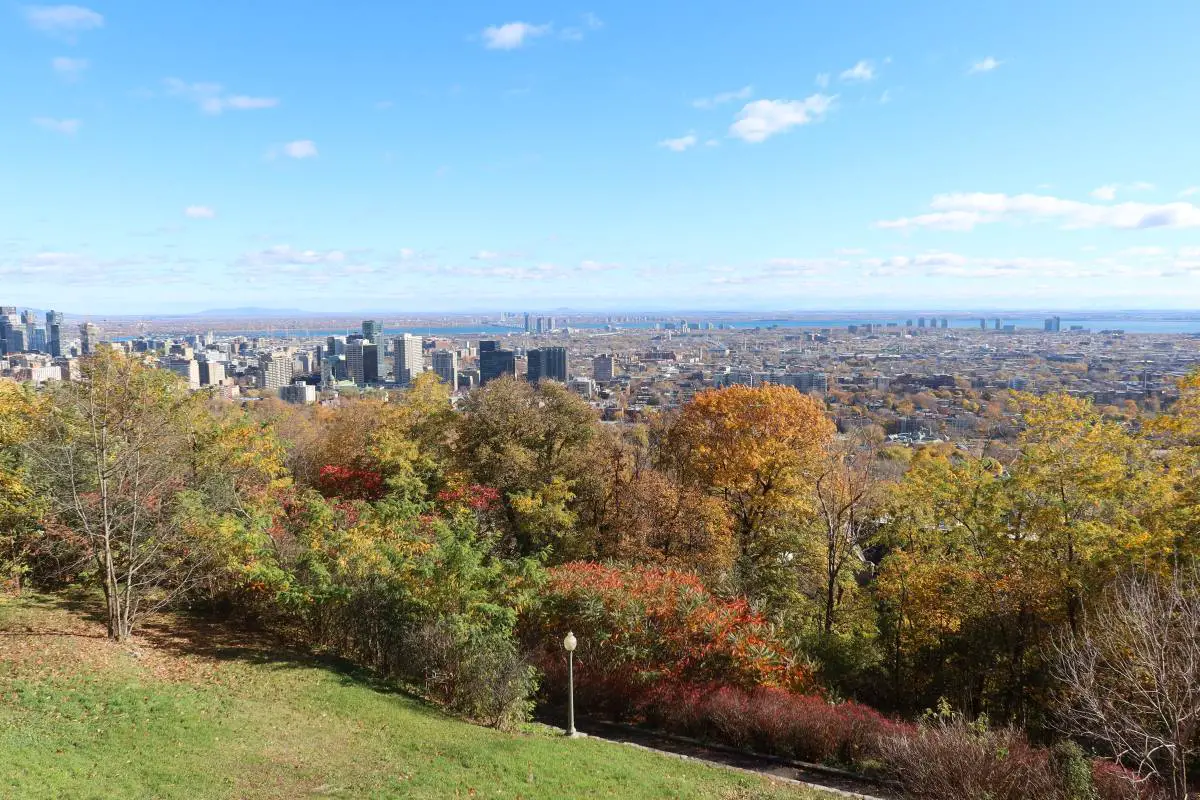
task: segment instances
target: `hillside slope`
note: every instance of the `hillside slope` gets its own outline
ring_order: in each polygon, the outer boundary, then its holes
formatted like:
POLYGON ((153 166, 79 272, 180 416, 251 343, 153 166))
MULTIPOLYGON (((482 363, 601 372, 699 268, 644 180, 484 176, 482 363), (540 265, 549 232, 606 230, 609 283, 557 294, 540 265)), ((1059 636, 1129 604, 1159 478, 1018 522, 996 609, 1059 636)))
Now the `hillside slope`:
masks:
POLYGON ((504 734, 450 719, 415 699, 368 682, 344 669, 263 645, 222 627, 168 617, 156 621, 133 648, 108 643, 90 608, 61 597, 31 595, 0 601, 0 796, 16 798, 296 798, 301 797, 396 798, 686 798, 819 800, 823 795, 595 740, 566 740, 537 725, 516 734, 504 734))

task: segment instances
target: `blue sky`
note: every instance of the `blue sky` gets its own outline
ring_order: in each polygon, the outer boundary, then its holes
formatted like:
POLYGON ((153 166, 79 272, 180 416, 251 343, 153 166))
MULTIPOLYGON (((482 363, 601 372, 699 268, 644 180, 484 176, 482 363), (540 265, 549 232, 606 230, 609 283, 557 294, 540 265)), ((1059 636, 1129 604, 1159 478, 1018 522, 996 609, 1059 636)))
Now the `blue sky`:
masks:
POLYGON ((0 303, 60 308, 77 313, 150 313, 252 305, 320 310, 449 311, 576 309, 1193 308, 1200 306, 1200 4, 1193 2, 800 2, 442 3, 86 0, 84 5, 0 4, 0 303))

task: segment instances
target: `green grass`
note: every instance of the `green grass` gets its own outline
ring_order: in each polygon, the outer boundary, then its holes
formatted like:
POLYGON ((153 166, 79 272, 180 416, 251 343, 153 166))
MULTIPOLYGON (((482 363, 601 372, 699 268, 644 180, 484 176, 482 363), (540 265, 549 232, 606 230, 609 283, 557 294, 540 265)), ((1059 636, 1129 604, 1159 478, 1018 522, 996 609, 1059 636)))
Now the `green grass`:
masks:
POLYGON ((817 800, 828 796, 594 739, 568 740, 539 725, 510 735, 453 720, 418 700, 379 686, 331 665, 267 649, 214 627, 165 617, 133 649, 105 641, 100 624, 64 598, 30 595, 16 600, 0 600, 0 798, 187 798, 497 798, 689 798, 817 800))

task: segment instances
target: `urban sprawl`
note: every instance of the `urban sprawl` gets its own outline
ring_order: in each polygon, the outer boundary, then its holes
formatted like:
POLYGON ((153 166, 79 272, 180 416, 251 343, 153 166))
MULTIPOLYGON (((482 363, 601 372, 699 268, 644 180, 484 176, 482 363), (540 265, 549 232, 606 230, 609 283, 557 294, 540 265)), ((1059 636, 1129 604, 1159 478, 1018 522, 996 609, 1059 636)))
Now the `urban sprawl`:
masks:
POLYGON ((560 381, 593 404, 606 422, 636 422, 649 412, 677 408, 703 389, 731 385, 781 384, 822 395, 842 431, 874 425, 898 445, 949 440, 966 447, 1011 433, 1011 413, 1004 402, 1009 390, 1062 391, 1089 398, 1114 413, 1161 409, 1174 401, 1176 380, 1200 364, 1200 335, 1065 328, 1059 317, 1048 317, 1040 328, 1015 326, 1000 318, 980 318, 968 328, 945 317, 915 317, 889 322, 826 327, 770 324, 751 326, 663 317, 608 317, 578 328, 571 317, 501 314, 480 325, 503 333, 426 335, 389 331, 377 320, 363 320, 357 332, 325 336, 290 331, 255 336, 183 331, 112 336, 88 320, 67 322, 61 312, 36 313, 0 306, 0 378, 36 384, 74 378, 80 358, 106 347, 141 356, 178 375, 193 389, 230 402, 258 402, 272 397, 287 403, 337 405, 347 398, 402 388, 426 370, 435 373, 458 396, 500 377, 560 381))

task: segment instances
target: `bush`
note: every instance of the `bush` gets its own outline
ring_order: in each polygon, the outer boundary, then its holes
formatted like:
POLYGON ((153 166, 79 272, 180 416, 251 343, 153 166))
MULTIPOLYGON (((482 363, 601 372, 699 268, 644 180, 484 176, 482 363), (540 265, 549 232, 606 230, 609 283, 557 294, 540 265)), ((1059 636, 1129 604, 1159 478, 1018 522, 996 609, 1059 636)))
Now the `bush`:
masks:
POLYGON ((760 688, 747 691, 735 687, 681 686, 661 685, 645 695, 639 707, 642 720, 666 731, 777 756, 811 762, 856 765, 876 759, 880 756, 880 741, 904 728, 873 710, 855 703, 834 704, 818 696, 796 694, 773 688, 760 688))
POLYGON ((1154 800, 1161 796, 1154 786, 1139 780, 1136 773, 1114 762, 1106 760, 1097 760, 1092 763, 1092 778, 1098 800, 1154 800))
POLYGON ((537 688, 537 672, 519 652, 514 639, 503 632, 461 631, 451 620, 433 621, 417 629, 407 640, 412 669, 420 675, 422 685, 427 693, 453 713, 500 729, 509 729, 526 720, 532 711, 533 697, 537 688))
POLYGON ((1093 765, 1079 745, 1069 739, 1056 743, 1050 752, 1051 765, 1062 787, 1064 800, 1099 800, 1093 780, 1093 765))
POLYGON ((881 740, 882 756, 890 776, 897 781, 908 797, 936 800, 1026 800, 1030 798, 1062 798, 1062 790, 1050 765, 1047 751, 1032 748, 1020 733, 1008 728, 991 730, 968 724, 957 718, 928 724, 881 740))
POLYGON ((811 669, 782 642, 771 625, 741 600, 722 600, 708 591, 695 573, 648 567, 622 567, 575 561, 550 570, 548 584, 538 611, 525 619, 525 637, 555 692, 565 684, 565 663, 560 642, 567 630, 575 631, 580 642, 575 656, 577 697, 592 711, 606 710, 625 717, 655 686, 708 685, 752 689, 761 685, 801 690, 812 686, 811 669))

